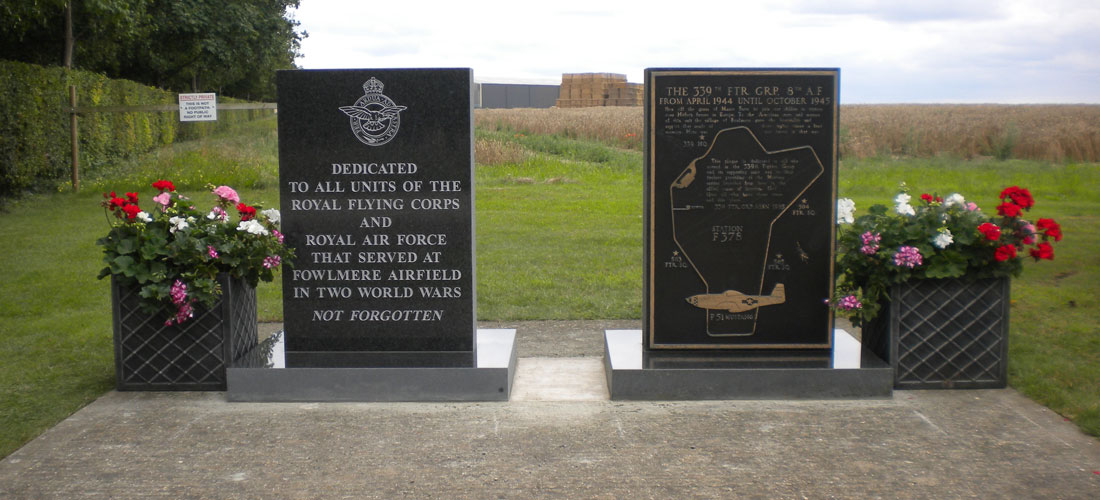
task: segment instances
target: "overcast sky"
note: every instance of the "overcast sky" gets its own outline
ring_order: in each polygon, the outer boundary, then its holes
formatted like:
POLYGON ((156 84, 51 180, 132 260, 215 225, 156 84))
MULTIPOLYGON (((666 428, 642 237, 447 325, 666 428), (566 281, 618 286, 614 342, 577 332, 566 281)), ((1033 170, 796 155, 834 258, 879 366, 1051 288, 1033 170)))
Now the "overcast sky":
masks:
POLYGON ((745 1, 635 0, 610 2, 562 0, 458 2, 335 0, 301 0, 301 7, 292 13, 310 37, 303 41, 300 68, 352 68, 471 67, 479 82, 560 83, 561 73, 605 72, 626 74, 631 82, 641 83, 646 67, 840 67, 841 103, 979 103, 1100 103, 1100 0, 922 0, 745 1))

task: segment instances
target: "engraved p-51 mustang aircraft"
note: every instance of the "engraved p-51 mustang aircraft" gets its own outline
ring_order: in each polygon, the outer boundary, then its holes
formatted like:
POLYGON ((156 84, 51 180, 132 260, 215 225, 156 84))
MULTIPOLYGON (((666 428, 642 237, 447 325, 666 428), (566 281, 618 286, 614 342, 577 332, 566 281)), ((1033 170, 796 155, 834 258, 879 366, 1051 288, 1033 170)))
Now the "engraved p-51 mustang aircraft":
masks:
POLYGON ((719 294, 700 294, 689 297, 685 300, 692 305, 703 309, 725 310, 731 313, 737 313, 755 309, 759 307, 785 303, 785 291, 783 283, 775 285, 770 295, 746 295, 736 290, 729 290, 719 294))

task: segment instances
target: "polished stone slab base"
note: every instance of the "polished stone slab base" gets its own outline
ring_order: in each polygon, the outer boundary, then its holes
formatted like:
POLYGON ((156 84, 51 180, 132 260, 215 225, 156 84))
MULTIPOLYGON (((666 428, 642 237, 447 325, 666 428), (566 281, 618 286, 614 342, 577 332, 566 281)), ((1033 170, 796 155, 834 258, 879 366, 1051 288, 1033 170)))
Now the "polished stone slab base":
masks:
POLYGON ((516 365, 515 329, 478 329, 476 337, 476 351, 471 353, 393 353, 392 357, 376 353, 285 353, 281 345, 282 334, 278 334, 260 345, 251 355, 236 362, 227 369, 228 385, 227 400, 238 402, 331 402, 508 401, 516 365), (398 359, 401 363, 397 366, 388 358, 398 359))
POLYGON ((824 350, 662 351, 645 351, 641 330, 605 330, 605 365, 608 389, 612 400, 709 400, 732 399, 843 399, 888 397, 892 395, 893 375, 890 366, 865 349, 846 331, 837 328, 834 337, 834 350, 824 350))

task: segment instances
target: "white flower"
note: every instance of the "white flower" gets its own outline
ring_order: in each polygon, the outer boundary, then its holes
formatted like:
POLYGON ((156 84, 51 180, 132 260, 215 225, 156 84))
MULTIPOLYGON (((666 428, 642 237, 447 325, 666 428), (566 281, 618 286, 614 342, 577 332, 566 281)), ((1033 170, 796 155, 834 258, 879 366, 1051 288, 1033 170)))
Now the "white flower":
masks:
POLYGON ((854 222, 854 218, 853 216, 855 209, 855 204, 853 200, 846 198, 837 199, 837 224, 850 224, 854 222))
POLYGON ((141 221, 147 223, 152 222, 153 220, 149 214, 143 211, 139 211, 136 215, 136 218, 141 221))
POLYGON ((911 205, 905 204, 900 204, 895 207, 896 212, 901 215, 911 216, 915 215, 915 210, 911 205))
POLYGON ((252 219, 240 222, 237 228, 238 231, 246 231, 252 234, 263 235, 268 235, 269 233, 267 229, 260 222, 255 219, 252 219))
POLYGON ((218 206, 214 206, 212 210, 206 217, 207 219, 222 222, 228 221, 229 217, 228 213, 225 210, 218 206))
POLYGON ((951 207, 957 205, 964 206, 966 203, 966 201, 962 195, 958 193, 953 193, 944 200, 944 207, 951 207))
POLYGON ((895 210, 898 214, 911 216, 916 214, 914 208, 908 203, 911 198, 908 194, 902 193, 895 198, 896 205, 895 210))
POLYGON ((945 248, 953 242, 953 237, 950 231, 946 228, 941 228, 938 234, 934 237, 933 241, 933 245, 941 249, 945 248))
POLYGON ((171 233, 187 228, 189 225, 186 219, 176 216, 174 216, 169 219, 169 223, 173 225, 170 229, 171 233))
POLYGON ((270 220, 272 224, 279 224, 281 219, 281 215, 278 209, 270 208, 272 209, 266 209, 261 212, 264 215, 270 220))
POLYGON ((909 203, 911 196, 903 192, 898 194, 894 200, 896 204, 895 211, 901 215, 908 215, 910 216, 915 215, 915 211, 909 203))

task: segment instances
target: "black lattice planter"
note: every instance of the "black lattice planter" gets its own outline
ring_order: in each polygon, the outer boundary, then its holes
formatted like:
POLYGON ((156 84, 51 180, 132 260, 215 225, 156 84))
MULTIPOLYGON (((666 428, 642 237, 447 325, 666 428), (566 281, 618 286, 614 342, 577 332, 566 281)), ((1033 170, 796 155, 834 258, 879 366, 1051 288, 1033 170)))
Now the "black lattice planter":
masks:
POLYGON ((224 274, 218 277, 223 294, 211 308, 196 303, 193 317, 180 325, 165 326, 165 321, 174 316, 174 310, 166 306, 151 315, 140 308, 139 287, 120 287, 115 278, 111 279, 117 388, 121 391, 214 391, 226 389, 226 367, 257 344, 256 290, 243 281, 231 279, 224 274))
POLYGON ((1007 367, 1010 283, 1008 278, 979 280, 946 279, 938 280, 920 280, 896 286, 890 291, 890 301, 872 324, 865 325, 863 332, 864 344, 890 364, 895 370, 895 389, 975 388, 1004 388, 1007 382, 1007 367))

